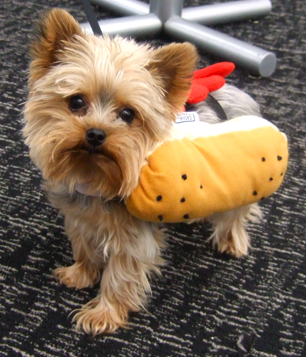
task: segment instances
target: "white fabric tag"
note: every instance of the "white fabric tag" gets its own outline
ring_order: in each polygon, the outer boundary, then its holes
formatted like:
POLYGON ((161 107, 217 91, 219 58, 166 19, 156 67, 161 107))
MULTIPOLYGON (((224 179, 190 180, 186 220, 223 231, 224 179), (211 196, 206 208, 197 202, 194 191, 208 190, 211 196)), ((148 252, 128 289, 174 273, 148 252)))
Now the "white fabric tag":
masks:
POLYGON ((187 123, 195 123, 200 121, 199 118, 198 113, 196 112, 183 112, 176 115, 177 119, 176 120, 176 124, 187 123))

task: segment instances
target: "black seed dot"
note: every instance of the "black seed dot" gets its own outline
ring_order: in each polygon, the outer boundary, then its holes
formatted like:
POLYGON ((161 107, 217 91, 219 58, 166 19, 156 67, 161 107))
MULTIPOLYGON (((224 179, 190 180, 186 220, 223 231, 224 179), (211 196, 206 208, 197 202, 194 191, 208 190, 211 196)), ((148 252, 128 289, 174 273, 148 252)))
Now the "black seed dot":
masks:
POLYGON ((189 214, 185 214, 183 217, 185 218, 183 219, 189 219, 189 217, 190 219, 189 214))
POLYGON ((180 202, 184 203, 185 202, 185 198, 182 198, 180 202))
POLYGON ((281 176, 283 176, 283 173, 281 173, 281 176))
POLYGON ((280 161, 282 160, 282 157, 281 156, 277 156, 277 160, 280 161))
POLYGON ((262 197, 261 200, 262 201, 266 198, 264 197, 262 197))
POLYGON ((183 180, 186 180, 187 179, 187 175, 185 174, 183 174, 182 177, 183 180))
POLYGON ((255 196, 257 196, 258 193, 256 192, 258 191, 254 191, 253 194, 255 196))
POLYGON ((159 196, 158 195, 156 199, 158 200, 156 201, 161 201, 162 200, 162 196, 160 195, 159 196))
POLYGON ((272 181, 273 181, 273 178, 271 176, 269 180, 272 181))
POLYGON ((266 161, 265 157, 262 157, 262 162, 265 162, 266 161))
POLYGON ((200 185, 200 189, 204 188, 202 187, 204 186, 200 185))
POLYGON ((161 215, 158 216, 159 221, 163 221, 163 216, 161 215))

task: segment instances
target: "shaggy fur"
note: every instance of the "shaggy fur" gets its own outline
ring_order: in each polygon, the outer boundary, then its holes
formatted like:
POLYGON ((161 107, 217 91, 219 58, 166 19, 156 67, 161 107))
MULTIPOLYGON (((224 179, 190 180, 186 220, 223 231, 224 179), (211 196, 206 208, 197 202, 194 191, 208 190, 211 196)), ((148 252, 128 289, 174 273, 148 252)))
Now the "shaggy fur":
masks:
MULTIPOLYGON (((165 235, 156 224, 145 222, 131 216, 124 204, 124 200, 137 185, 140 171, 149 153, 160 143, 169 137, 175 114, 180 111, 187 98, 198 57, 194 46, 188 43, 174 44, 157 49, 118 37, 114 38, 85 35, 75 20, 66 11, 55 9, 44 16, 38 24, 37 36, 32 45, 29 81, 29 95, 24 114, 24 133, 32 160, 41 171, 44 178, 46 191, 51 202, 65 216, 65 229, 72 246, 75 264, 70 267, 56 269, 55 276, 68 287, 85 288, 100 282, 100 294, 77 312, 74 318, 77 328, 93 334, 115 331, 119 327, 126 327, 129 311, 137 311, 145 306, 150 287, 149 278, 152 273, 160 273, 159 267, 164 263, 160 253, 165 246, 165 235), (86 132, 92 128, 103 130, 107 138, 102 145, 93 148, 86 139, 86 132), (135 116, 131 122, 123 121, 122 112, 127 109, 132 110, 135 116), (76 190, 77 184, 88 186, 87 196, 76 190), (82 106, 76 108, 70 103, 75 98, 82 99, 82 106)), ((252 206, 216 215, 210 218, 213 225, 212 241, 219 251, 229 253, 237 257, 246 254, 250 244, 245 228, 246 222, 261 217, 257 205, 252 206)), ((233 87, 227 85, 213 94, 223 107, 229 119, 239 115, 249 114, 260 115, 257 104, 246 94, 233 87)), ((219 121, 216 113, 204 102, 197 109, 201 120, 213 123, 219 121)))

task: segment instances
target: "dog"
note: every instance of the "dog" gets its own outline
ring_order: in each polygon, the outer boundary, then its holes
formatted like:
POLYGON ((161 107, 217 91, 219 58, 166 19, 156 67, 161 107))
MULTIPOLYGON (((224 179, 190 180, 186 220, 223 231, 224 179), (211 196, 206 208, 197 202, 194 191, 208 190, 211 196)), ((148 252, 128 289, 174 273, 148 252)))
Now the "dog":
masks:
MULTIPOLYGON (((72 245, 74 262, 72 266, 55 269, 55 276, 62 284, 79 289, 91 287, 100 281, 99 295, 80 309, 73 317, 77 328, 93 335, 114 332, 118 327, 127 327, 129 311, 138 311, 146 305, 147 296, 151 290, 149 280, 153 273, 160 274, 160 268, 163 264, 162 252, 165 247, 165 234, 158 224, 140 220, 129 214, 124 202, 138 183, 139 175, 148 155, 157 144, 167 140, 176 115, 184 105, 198 61, 198 55, 194 46, 188 43, 172 44, 157 48, 119 37, 86 35, 71 15, 60 9, 53 9, 44 15, 38 23, 36 35, 31 46, 31 60, 29 72, 29 96, 25 106, 23 131, 31 159, 42 174, 47 195, 53 206, 63 214, 65 219, 65 230, 72 245)), ((247 221, 259 221, 261 213, 257 203, 231 211, 217 214, 207 219, 212 223, 212 242, 219 252, 225 252, 237 257, 245 255, 250 247, 250 239, 246 231, 247 221)), ((259 106, 250 96, 233 86, 227 85, 211 94, 218 101, 229 119, 242 115, 260 115, 259 106)), ((220 120, 215 110, 205 101, 195 106, 201 121, 216 123, 220 120)))

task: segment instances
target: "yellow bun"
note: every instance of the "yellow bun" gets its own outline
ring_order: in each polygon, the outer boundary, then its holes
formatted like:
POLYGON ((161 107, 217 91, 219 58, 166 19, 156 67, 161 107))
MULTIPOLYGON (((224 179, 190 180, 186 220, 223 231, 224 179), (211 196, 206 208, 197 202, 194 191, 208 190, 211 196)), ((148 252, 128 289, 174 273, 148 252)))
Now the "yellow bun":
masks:
POLYGON ((286 136, 280 132, 276 127, 264 119, 252 116, 233 119, 221 124, 210 125, 195 131, 202 132, 206 136, 195 137, 200 134, 189 135, 193 140, 186 137, 179 140, 168 141, 157 148, 148 158, 148 163, 142 169, 138 185, 126 201, 127 208, 135 216, 144 220, 156 222, 181 222, 191 219, 209 216, 214 213, 223 212, 259 201, 269 196, 276 191, 282 182, 288 164, 288 150, 286 136))

